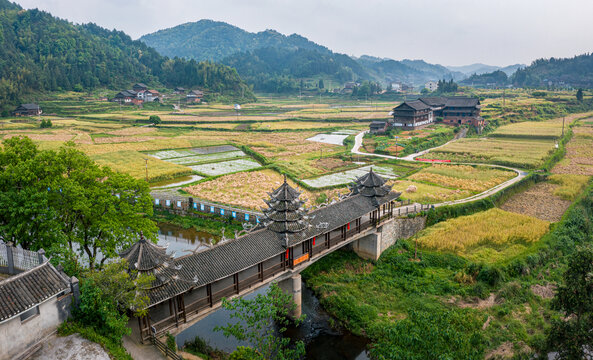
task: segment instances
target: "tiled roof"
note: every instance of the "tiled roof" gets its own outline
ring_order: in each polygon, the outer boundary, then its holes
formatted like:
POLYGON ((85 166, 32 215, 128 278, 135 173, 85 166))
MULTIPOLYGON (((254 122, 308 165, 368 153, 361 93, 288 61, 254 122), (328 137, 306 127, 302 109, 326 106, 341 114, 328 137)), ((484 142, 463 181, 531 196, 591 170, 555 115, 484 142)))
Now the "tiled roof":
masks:
POLYGON ((69 281, 62 275, 47 261, 41 265, 9 278, 0 282, 0 322, 13 317, 37 305, 69 288, 69 281))
POLYGON ((171 259, 171 256, 166 253, 166 248, 157 245, 145 240, 143 237, 138 242, 134 243, 131 247, 120 253, 121 257, 127 260, 130 268, 143 272, 152 270, 158 267, 167 261, 171 259))
POLYGON ((395 108, 393 110, 403 107, 407 106, 417 111, 430 109, 431 107, 419 100, 414 100, 410 101, 406 101, 395 108))
POLYGON ((436 96, 432 97, 424 97, 417 99, 428 105, 432 107, 435 107, 444 106, 447 100, 447 98, 445 97, 436 96))
POLYGON ((20 108, 23 108, 27 110, 38 110, 40 108, 39 105, 31 103, 27 103, 29 104, 22 104, 18 107, 20 108))
POLYGON ((479 105, 479 99, 475 97, 449 97, 448 99, 447 97, 446 107, 474 107, 478 105, 479 105))
MULTIPOLYGON (((170 267, 176 268, 176 278, 157 287, 149 291, 151 306, 189 290, 193 287, 200 287, 239 272, 261 262, 282 254, 286 251, 284 244, 286 234, 277 233, 267 228, 261 228, 237 239, 227 241, 207 250, 174 259, 170 267)), ((303 231, 288 235, 289 246, 293 246, 313 237, 318 236, 352 221, 372 211, 381 205, 399 197, 399 193, 391 192, 384 196, 376 198, 365 197, 359 194, 350 196, 343 200, 311 212, 308 215, 311 226, 303 231), (376 199, 378 203, 374 203, 372 199, 376 199)))

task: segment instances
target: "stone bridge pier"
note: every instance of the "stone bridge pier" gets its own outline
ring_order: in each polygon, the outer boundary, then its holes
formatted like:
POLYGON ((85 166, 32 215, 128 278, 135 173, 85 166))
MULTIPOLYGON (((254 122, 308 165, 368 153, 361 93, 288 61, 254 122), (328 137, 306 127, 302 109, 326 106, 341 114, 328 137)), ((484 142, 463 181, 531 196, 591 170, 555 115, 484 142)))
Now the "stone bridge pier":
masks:
POLYGON ((296 306, 294 310, 290 312, 290 316, 294 319, 299 318, 302 314, 302 279, 300 273, 293 273, 292 276, 284 280, 278 282, 279 287, 287 294, 292 295, 292 299, 296 306))

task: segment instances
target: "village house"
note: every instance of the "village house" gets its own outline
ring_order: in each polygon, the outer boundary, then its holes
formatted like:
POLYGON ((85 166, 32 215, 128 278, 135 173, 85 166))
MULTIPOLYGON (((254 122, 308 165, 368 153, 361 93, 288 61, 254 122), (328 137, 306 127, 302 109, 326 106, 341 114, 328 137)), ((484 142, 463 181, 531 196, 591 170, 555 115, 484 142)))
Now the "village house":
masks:
POLYGON ((204 94, 202 91, 198 90, 191 90, 186 96, 186 102, 191 103, 200 103, 204 95, 204 94))
POLYGON ((135 92, 145 91, 149 89, 148 88, 145 84, 141 83, 137 83, 133 85, 132 90, 135 92))
POLYGON ((73 300, 77 304, 79 297, 78 281, 75 277, 69 278, 61 271, 55 268, 44 255, 43 250, 35 252, 13 247, 0 242, 0 360, 16 359, 25 358, 37 350, 46 338, 55 333, 59 325, 68 318, 73 300))
POLYGON ((42 114, 42 110, 39 105, 31 103, 27 104, 22 104, 13 111, 13 116, 37 116, 42 114))
POLYGON ((427 81, 429 82, 425 83, 424 87, 430 91, 431 92, 433 92, 437 90, 438 88, 438 83, 434 81, 427 81))
POLYGON ((160 101, 160 95, 158 91, 154 90, 142 90, 138 92, 137 93, 137 99, 144 101, 142 102, 147 102, 160 101))
POLYGON ((387 131, 388 127, 388 122, 384 121, 372 121, 370 125, 370 132, 375 134, 379 134, 384 133, 387 131))
POLYGON ((177 94, 184 94, 186 90, 185 88, 181 87, 177 87, 174 89, 174 93, 177 94))
POLYGON ((137 94, 135 91, 131 90, 125 90, 118 93, 114 96, 112 100, 113 102, 128 103, 132 103, 134 99, 139 99, 137 98, 137 94))
POLYGON ((414 129, 425 126, 434 122, 434 117, 432 109, 430 106, 419 100, 414 100, 412 101, 406 101, 393 109, 392 115, 393 113, 394 120, 391 126, 400 127, 405 130, 410 129, 414 129))
MULTIPOLYGON (((481 106, 478 98, 468 97, 424 97, 411 101, 406 101, 393 109, 391 113, 393 117, 392 127, 400 127, 406 129, 417 129, 428 125, 438 120, 442 120, 443 124, 456 125, 456 126, 470 124, 480 131, 484 125, 484 120, 480 115, 481 106)), ((369 131, 374 132, 372 127, 369 131)))

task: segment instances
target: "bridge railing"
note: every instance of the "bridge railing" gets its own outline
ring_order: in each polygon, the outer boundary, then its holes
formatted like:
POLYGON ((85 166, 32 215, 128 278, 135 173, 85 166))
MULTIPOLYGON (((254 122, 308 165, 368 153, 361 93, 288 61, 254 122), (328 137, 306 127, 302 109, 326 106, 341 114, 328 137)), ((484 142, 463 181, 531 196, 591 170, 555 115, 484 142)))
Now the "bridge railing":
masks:
MULTIPOLYGON (((294 259, 287 259, 283 254, 272 266, 265 266, 264 262, 257 264, 257 273, 241 279, 238 272, 220 281, 233 277, 233 283, 215 291, 211 291, 214 283, 206 285, 206 295, 199 298, 184 306, 184 310, 176 310, 175 314, 166 317, 156 322, 141 330, 144 340, 150 335, 150 326, 156 329, 158 335, 176 326, 181 322, 186 322, 188 318, 195 317, 206 309, 211 308, 225 297, 229 297, 279 274, 294 266, 294 259)), ((431 205, 417 205, 413 207, 407 206, 405 212, 396 207, 381 209, 367 215, 375 214, 363 222, 363 217, 335 229, 331 229, 316 237, 316 244, 312 245, 313 239, 309 240, 309 246, 304 253, 310 255, 306 261, 319 257, 321 253, 324 253, 356 235, 374 227, 379 226, 387 220, 394 217, 402 216, 431 209, 431 205), (332 236, 336 231, 340 232, 332 236)))

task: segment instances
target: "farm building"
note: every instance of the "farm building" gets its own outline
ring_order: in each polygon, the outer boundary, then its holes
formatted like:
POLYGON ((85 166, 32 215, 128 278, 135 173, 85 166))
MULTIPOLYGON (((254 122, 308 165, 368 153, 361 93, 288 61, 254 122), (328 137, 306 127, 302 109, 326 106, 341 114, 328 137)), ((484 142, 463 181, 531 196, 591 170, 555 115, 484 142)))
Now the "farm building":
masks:
POLYGON ((200 103, 204 95, 204 94, 202 91, 198 90, 191 90, 186 96, 186 102, 191 103, 200 103))
POLYGON ((464 125, 468 124, 473 126, 480 130, 484 125, 484 120, 480 115, 481 106, 478 98, 468 97, 425 97, 410 101, 406 101, 393 109, 392 114, 394 119, 390 126, 414 129, 428 125, 436 120, 437 117, 442 117, 443 123, 451 125, 464 125))
POLYGON ((177 94, 184 94, 186 90, 185 88, 181 87, 177 87, 174 89, 174 93, 177 94))
POLYGON ((443 123, 448 124, 457 125, 470 124, 478 127, 483 126, 484 120, 480 116, 480 102, 478 98, 470 97, 449 97, 443 110, 443 123))
POLYGON ((426 83, 425 83, 424 87, 430 91, 431 92, 433 92, 437 90, 438 88, 438 83, 434 81, 430 81, 426 83))
POLYGON ((39 348, 45 339, 54 333, 59 325, 69 317, 72 301, 76 303, 79 295, 78 282, 75 277, 69 278, 62 272, 54 267, 44 255, 44 251, 34 252, 14 247, 0 243, 0 280, 0 312, 0 360, 25 358, 39 348))
POLYGON ((433 123, 434 119, 432 107, 419 100, 414 100, 412 101, 406 101, 393 109, 394 123, 393 121, 392 126, 405 128, 406 129, 415 129, 433 123))
POLYGON ((388 127, 388 123, 384 121, 373 121, 370 125, 370 132, 378 134, 386 132, 388 127))
POLYGON ((31 103, 27 104, 22 104, 13 111, 13 115, 16 116, 35 116, 40 115, 42 114, 42 110, 39 105, 31 103))
POLYGON ((136 92, 132 90, 125 90, 118 93, 114 96, 112 100, 113 102, 128 103, 132 103, 134 99, 138 99, 137 96, 137 92, 136 92))
POLYGON ((149 89, 148 88, 145 84, 141 83, 137 83, 133 85, 132 90, 135 92, 145 91, 149 89))

